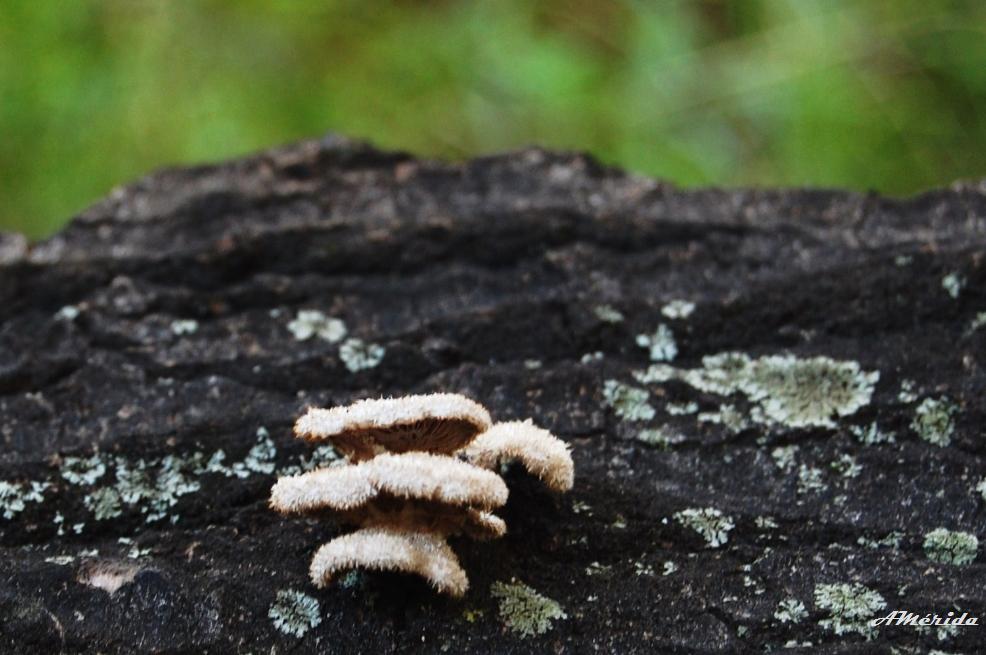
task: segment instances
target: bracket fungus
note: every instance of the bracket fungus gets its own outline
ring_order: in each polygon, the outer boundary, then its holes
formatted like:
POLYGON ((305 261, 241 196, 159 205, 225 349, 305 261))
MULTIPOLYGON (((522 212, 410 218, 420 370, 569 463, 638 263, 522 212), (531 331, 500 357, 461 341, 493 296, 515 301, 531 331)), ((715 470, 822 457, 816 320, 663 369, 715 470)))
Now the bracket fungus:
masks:
POLYGON ((493 424, 486 408, 458 394, 429 394, 403 397, 361 400, 351 405, 329 409, 312 408, 294 424, 296 436, 311 441, 328 441, 347 456, 350 464, 280 478, 271 490, 270 507, 284 514, 333 515, 343 523, 359 526, 356 531, 325 543, 313 556, 310 572, 313 583, 323 588, 341 573, 358 568, 407 572, 424 577, 437 591, 459 597, 468 589, 468 580, 446 538, 459 534, 480 540, 504 536, 507 525, 492 512, 506 503, 509 489, 496 470, 505 461, 517 461, 554 491, 563 492, 573 487, 574 469, 568 446, 546 430, 537 427, 530 421, 493 424))

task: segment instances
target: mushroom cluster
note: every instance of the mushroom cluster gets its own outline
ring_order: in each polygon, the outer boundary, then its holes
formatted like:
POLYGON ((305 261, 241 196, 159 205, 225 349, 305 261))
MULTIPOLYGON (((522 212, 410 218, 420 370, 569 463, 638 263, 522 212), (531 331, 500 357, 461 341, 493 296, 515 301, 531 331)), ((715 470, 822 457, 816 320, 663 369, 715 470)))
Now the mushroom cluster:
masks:
POLYGON ((468 578, 445 539, 459 534, 480 540, 504 536, 506 523, 491 512, 507 503, 508 489, 497 471, 502 462, 517 461, 554 491, 567 491, 573 486, 574 468, 567 444, 529 421, 493 423, 485 407, 459 394, 439 394, 363 400, 351 405, 329 409, 312 408, 295 423, 295 435, 310 441, 328 442, 348 458, 348 463, 279 479, 272 489, 270 507, 284 514, 320 514, 331 511, 340 521, 360 528, 320 546, 309 568, 313 583, 322 588, 342 572, 357 568, 401 571, 424 576, 438 591, 459 597, 468 589, 468 578))

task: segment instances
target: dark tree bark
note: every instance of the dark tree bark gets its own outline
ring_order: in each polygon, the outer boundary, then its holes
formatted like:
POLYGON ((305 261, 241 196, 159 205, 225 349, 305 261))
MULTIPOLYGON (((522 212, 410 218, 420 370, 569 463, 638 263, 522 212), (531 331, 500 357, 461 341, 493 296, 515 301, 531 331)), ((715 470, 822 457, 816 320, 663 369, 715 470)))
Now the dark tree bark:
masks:
POLYGON ((48 241, 30 245, 14 235, 0 238, 0 646, 2 652, 643 652, 761 652, 799 645, 814 652, 942 651, 972 653, 982 649, 983 626, 867 626, 867 619, 899 610, 986 618, 986 556, 972 538, 986 538, 984 403, 986 185, 962 184, 907 200, 818 190, 684 190, 601 166, 586 156, 529 150, 451 166, 330 137, 215 166, 163 171, 114 192, 48 241), (487 405, 496 420, 530 417, 572 444, 577 483, 569 496, 553 497, 516 469, 509 470, 508 536, 489 543, 453 541, 473 584, 462 602, 435 596, 423 582, 389 574, 362 574, 320 591, 306 577, 312 552, 345 529, 330 521, 283 518, 265 504, 277 473, 311 463, 312 449, 292 438, 291 423, 308 405, 331 406, 361 398, 441 390, 461 392, 487 405), (558 603, 567 615, 540 635, 520 636, 501 615, 490 585, 516 578, 558 603), (317 600, 319 623, 299 637, 285 633, 302 620, 273 620, 292 611, 291 589, 317 600), (304 337, 295 321, 303 309, 343 320, 348 334, 304 337), (744 353, 737 373, 702 358, 724 352, 744 353), (709 386, 709 375, 727 375, 725 386, 709 386))

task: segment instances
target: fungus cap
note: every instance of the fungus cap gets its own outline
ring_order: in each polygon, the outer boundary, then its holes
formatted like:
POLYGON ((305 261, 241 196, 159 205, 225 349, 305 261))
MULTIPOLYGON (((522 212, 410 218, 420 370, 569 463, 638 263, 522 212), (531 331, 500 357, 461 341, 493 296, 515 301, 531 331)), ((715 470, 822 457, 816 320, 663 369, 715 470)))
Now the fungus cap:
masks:
POLYGON ((355 460, 369 459, 382 452, 424 451, 450 454, 470 442, 476 435, 490 427, 491 419, 487 409, 474 401, 459 394, 437 393, 393 398, 367 399, 348 405, 329 409, 311 408, 294 424, 295 435, 310 440, 327 440, 355 460))
POLYGON ((355 465, 322 469, 279 479, 272 489, 270 504, 272 508, 284 513, 308 512, 326 509, 341 511, 354 510, 383 494, 400 499, 430 501, 444 505, 465 506, 487 509, 502 506, 507 500, 508 490, 503 480, 496 474, 448 456, 411 452, 400 454, 385 454, 355 465))
POLYGON ((309 574, 315 586, 324 587, 338 574, 356 568, 393 571, 415 574, 425 578, 438 591, 460 598, 468 588, 468 580, 454 553, 441 536, 427 533, 411 533, 387 528, 369 527, 337 538, 320 547, 313 557, 309 574))
POLYGON ((506 532, 506 525, 503 520, 487 511, 467 506, 450 505, 431 501, 397 499, 387 495, 382 495, 359 507, 337 513, 337 518, 342 522, 359 526, 389 528, 410 532, 425 532, 443 536, 464 535, 474 539, 487 540, 502 537, 506 532))
POLYGON ((461 452, 468 462, 491 470, 504 461, 515 460, 520 462, 527 470, 541 479, 550 489, 561 492, 570 490, 574 481, 574 465, 567 444, 553 435, 549 431, 535 426, 530 419, 522 422, 518 421, 498 423, 480 435, 461 452))

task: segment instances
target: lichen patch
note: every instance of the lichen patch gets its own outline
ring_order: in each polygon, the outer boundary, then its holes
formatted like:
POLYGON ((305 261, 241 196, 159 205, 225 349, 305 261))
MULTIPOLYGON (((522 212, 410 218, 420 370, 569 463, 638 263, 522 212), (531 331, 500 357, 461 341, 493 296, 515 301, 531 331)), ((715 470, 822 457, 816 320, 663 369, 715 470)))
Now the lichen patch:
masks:
POLYGON ((506 627, 523 638, 543 634, 550 630, 555 620, 566 619, 567 615, 557 602, 542 595, 532 588, 513 579, 510 583, 494 582, 490 590, 491 595, 498 600, 500 617, 506 627))
POLYGON ((911 423, 911 427, 918 435, 922 439, 936 446, 944 447, 950 444, 954 431, 953 415, 958 411, 957 406, 945 397, 935 398, 925 398, 916 409, 914 418, 911 423))
POLYGON ((340 346, 339 355, 348 370, 355 373, 359 371, 376 367, 383 359, 386 351, 384 347, 378 344, 365 342, 357 338, 349 338, 340 346))
POLYGON ((14 483, 0 480, 0 512, 5 519, 11 519, 26 508, 28 503, 43 503, 43 492, 51 486, 48 482, 29 481, 24 483, 14 483))
POLYGON ((620 418, 630 421, 646 421, 651 419, 655 416, 656 412, 648 402, 649 394, 648 390, 633 387, 612 379, 605 382, 603 390, 604 398, 606 402, 620 418))
POLYGON ((967 532, 948 530, 942 526, 925 534, 923 546, 927 557, 936 562, 955 565, 966 565, 971 563, 977 558, 979 541, 975 535, 967 532))
POLYGON ((657 362, 671 362, 677 356, 678 350, 674 335, 670 328, 664 324, 660 324, 657 328, 655 332, 649 335, 645 334, 641 334, 636 337, 636 342, 638 346, 648 349, 651 360, 657 362))
POLYGON ((323 312, 316 310, 300 310, 292 321, 288 323, 288 329, 293 335, 296 340, 302 341, 317 337, 331 343, 335 343, 342 340, 347 334, 346 324, 340 319, 326 316, 323 312))
POLYGON ((662 308, 661 313, 666 317, 673 320, 678 319, 686 319, 692 314, 695 308, 695 303, 688 301, 679 299, 675 299, 665 304, 662 308))
POLYGON ((816 606, 829 614, 828 618, 820 620, 819 625, 832 631, 836 634, 858 633, 869 639, 875 637, 876 629, 869 623, 877 611, 887 607, 884 598, 877 592, 857 583, 839 583, 837 584, 823 584, 815 586, 814 597, 816 606))
POLYGON ((732 518, 723 514, 720 510, 713 508, 690 508, 675 513, 674 518, 682 525, 695 531, 705 539, 709 547, 716 548, 728 542, 728 533, 735 527, 732 518))
POLYGON ((740 393, 756 404, 749 418, 760 423, 797 428, 813 427, 836 428, 835 418, 851 415, 870 402, 875 384, 879 379, 879 371, 866 372, 855 361, 839 361, 826 357, 798 358, 792 355, 772 355, 753 359, 742 353, 728 352, 704 357, 702 369, 678 369, 665 364, 655 364, 645 371, 639 371, 634 374, 638 381, 648 384, 679 380, 703 392, 726 396, 740 393))
POLYGON ((308 631, 321 623, 320 605, 318 600, 297 590, 289 589, 278 592, 274 601, 269 608, 268 615, 276 629, 286 634, 297 637, 303 637, 308 631))

